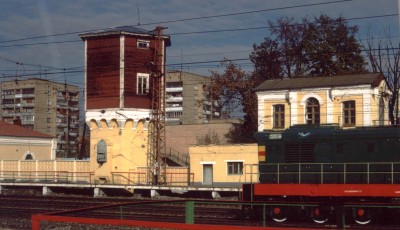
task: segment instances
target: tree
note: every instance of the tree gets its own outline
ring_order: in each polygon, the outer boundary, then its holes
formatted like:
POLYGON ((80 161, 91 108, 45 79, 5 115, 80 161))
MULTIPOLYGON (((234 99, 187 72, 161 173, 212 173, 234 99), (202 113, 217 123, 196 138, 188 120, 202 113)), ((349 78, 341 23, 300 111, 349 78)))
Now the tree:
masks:
POLYGON ((368 55, 372 70, 384 74, 385 78, 386 88, 390 91, 390 95, 381 95, 387 98, 388 102, 388 114, 391 124, 399 124, 399 99, 400 77, 400 44, 394 45, 391 38, 388 33, 386 40, 381 40, 375 41, 373 37, 369 36, 365 45, 364 46, 368 55))
POLYGON ((247 73, 230 61, 226 60, 222 63, 226 67, 223 73, 212 72, 213 88, 210 94, 213 100, 221 96, 224 117, 229 117, 239 109, 244 116, 244 124, 239 128, 235 127, 229 135, 232 142, 248 142, 253 141, 253 135, 257 130, 258 125, 257 118, 257 99, 253 89, 267 79, 278 79, 287 77, 291 78, 309 76, 329 76, 364 72, 365 61, 361 53, 361 46, 355 38, 358 28, 354 26, 348 26, 343 18, 333 19, 323 14, 312 21, 304 17, 300 23, 295 22, 293 18, 284 17, 274 22, 269 22, 271 30, 271 36, 266 38, 260 45, 254 44, 250 59, 254 65, 253 73, 247 73))
POLYGON ((307 18, 303 18, 301 23, 295 22, 293 18, 282 17, 275 22, 269 21, 269 25, 271 29, 271 36, 265 38, 263 42, 259 45, 254 44, 250 59, 255 65, 255 78, 264 80, 268 79, 290 77, 288 78, 308 76, 330 76, 365 72, 365 62, 361 52, 361 46, 355 38, 358 28, 357 26, 348 26, 345 20, 341 17, 334 19, 324 15, 315 18, 312 22, 307 18))
POLYGON ((221 101, 221 105, 223 109, 222 114, 222 118, 229 118, 235 115, 244 114, 244 123, 240 128, 236 126, 228 135, 233 143, 253 142, 253 134, 257 127, 257 108, 256 97, 252 89, 256 86, 251 74, 247 73, 230 61, 226 60, 221 64, 225 66, 225 70, 222 74, 214 71, 211 72, 212 86, 210 94, 212 101, 219 99, 221 101))
POLYGON ((334 19, 322 15, 312 23, 308 23, 304 33, 303 44, 306 57, 307 65, 306 71, 312 76, 331 76, 345 74, 360 73, 366 71, 364 67, 366 63, 361 53, 361 49, 362 45, 355 39, 355 35, 358 31, 358 27, 354 26, 351 27, 347 26, 345 20, 341 17, 334 19))

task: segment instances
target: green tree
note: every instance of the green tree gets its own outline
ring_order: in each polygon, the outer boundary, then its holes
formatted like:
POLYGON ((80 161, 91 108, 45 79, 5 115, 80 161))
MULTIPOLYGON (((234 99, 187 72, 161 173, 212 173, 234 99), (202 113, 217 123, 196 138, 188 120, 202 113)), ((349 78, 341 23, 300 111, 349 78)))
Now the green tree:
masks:
POLYGON ((362 44, 359 43, 355 37, 358 30, 358 26, 348 26, 342 17, 335 19, 323 15, 318 18, 315 18, 314 22, 306 24, 303 41, 302 41, 304 49, 306 65, 306 73, 312 76, 330 76, 366 72, 364 67, 366 63, 361 53, 362 44))
POLYGON ((256 80, 260 78, 264 80, 268 79, 290 77, 288 78, 310 76, 330 76, 365 72, 365 61, 361 53, 361 46, 355 38, 358 28, 357 26, 348 26, 345 20, 341 17, 334 19, 322 14, 311 21, 307 18, 303 18, 301 22, 297 22, 292 18, 283 17, 274 22, 270 21, 269 25, 271 29, 271 36, 265 38, 260 45, 254 44, 250 59, 254 63, 255 69, 254 73, 256 80))
POLYGON ((357 26, 348 26, 343 18, 332 19, 324 14, 311 21, 307 18, 303 18, 301 22, 297 22, 292 18, 282 17, 275 22, 269 21, 271 36, 265 38, 261 45, 254 44, 250 59, 254 66, 253 73, 247 73, 230 61, 224 61, 225 68, 224 73, 212 72, 213 88, 210 95, 215 99, 220 97, 224 109, 223 113, 224 117, 230 117, 239 109, 244 116, 244 121, 242 126, 233 129, 229 135, 232 142, 253 142, 253 135, 258 126, 257 115, 257 99, 253 89, 267 79, 278 79, 287 77, 291 78, 309 76, 330 76, 365 72, 365 62, 361 52, 361 46, 355 38, 358 30, 357 26))

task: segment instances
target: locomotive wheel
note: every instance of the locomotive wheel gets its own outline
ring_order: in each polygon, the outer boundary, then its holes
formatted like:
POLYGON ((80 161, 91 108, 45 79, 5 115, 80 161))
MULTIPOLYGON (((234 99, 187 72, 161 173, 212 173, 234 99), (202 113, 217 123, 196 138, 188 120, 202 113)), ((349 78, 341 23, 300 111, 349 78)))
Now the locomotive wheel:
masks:
POLYGON ((286 208, 281 207, 277 206, 274 206, 272 210, 272 219, 276 222, 281 223, 286 221, 287 219, 287 212, 286 208))
POLYGON ((370 223, 372 220, 371 215, 371 211, 369 209, 361 208, 354 208, 353 210, 353 214, 354 220, 355 222, 361 225, 365 225, 370 223))
POLYGON ((312 211, 311 216, 312 219, 315 223, 322 224, 327 222, 329 218, 329 214, 327 210, 319 206, 318 207, 314 207, 312 211))

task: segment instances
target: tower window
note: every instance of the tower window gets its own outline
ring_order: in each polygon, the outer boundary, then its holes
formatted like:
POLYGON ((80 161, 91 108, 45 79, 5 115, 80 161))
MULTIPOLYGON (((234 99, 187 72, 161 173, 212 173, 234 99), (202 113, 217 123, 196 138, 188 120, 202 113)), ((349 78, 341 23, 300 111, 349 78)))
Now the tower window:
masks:
POLYGON ((98 143, 97 148, 97 162, 100 164, 102 164, 106 162, 107 160, 107 146, 105 141, 104 140, 100 140, 98 143))
POLYGON ((148 94, 149 90, 149 76, 147 75, 138 75, 137 78, 137 94, 140 95, 144 95, 148 94))
POLYGON ((140 48, 144 49, 149 48, 150 42, 151 41, 139 40, 138 39, 137 46, 139 48, 140 48))

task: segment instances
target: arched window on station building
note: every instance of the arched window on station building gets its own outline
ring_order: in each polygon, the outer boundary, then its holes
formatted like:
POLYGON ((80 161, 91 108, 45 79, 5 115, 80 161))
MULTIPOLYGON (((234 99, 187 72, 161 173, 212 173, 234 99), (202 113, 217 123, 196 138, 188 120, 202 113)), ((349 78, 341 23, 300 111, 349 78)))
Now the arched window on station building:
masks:
POLYGON ((306 124, 320 124, 320 106, 319 102, 316 98, 312 97, 310 98, 308 98, 306 104, 306 124))

